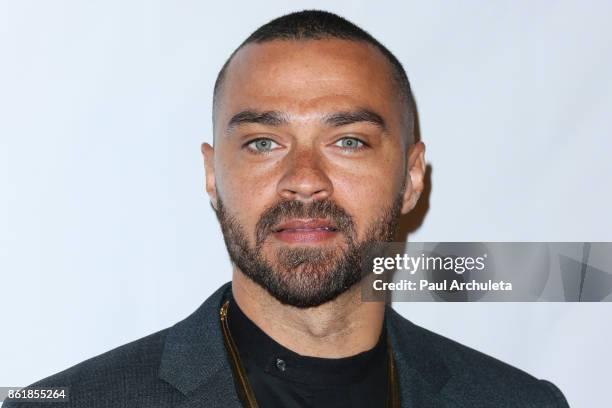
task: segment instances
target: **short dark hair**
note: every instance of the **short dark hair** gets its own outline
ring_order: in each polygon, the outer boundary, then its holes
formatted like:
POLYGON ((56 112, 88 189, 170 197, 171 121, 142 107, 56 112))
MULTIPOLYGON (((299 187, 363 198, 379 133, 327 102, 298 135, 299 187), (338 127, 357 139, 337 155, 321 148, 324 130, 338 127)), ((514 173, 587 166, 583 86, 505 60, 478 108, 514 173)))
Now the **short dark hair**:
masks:
MULTIPOLYGON (((414 118, 412 93, 407 75, 400 61, 382 44, 367 32, 353 23, 340 16, 330 12, 318 10, 303 10, 305 11, 294 12, 277 18, 265 24, 252 33, 230 56, 221 69, 215 82, 213 97, 213 117, 215 111, 219 92, 224 81, 227 69, 234 55, 243 47, 252 43, 263 43, 275 40, 309 40, 340 39, 367 43, 375 47, 384 55, 391 65, 393 77, 397 83, 399 92, 405 104, 406 117, 409 119, 408 123, 412 124, 414 118)), ((412 134, 412 128, 410 124, 409 130, 412 134)))

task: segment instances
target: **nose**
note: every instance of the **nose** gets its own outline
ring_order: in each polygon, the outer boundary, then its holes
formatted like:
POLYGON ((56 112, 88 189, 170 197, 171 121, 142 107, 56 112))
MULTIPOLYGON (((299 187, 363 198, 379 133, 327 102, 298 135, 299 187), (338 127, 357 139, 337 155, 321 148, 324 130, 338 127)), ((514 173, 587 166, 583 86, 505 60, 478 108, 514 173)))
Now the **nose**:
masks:
POLYGON ((316 152, 309 150, 294 151, 294 154, 286 158, 287 161, 286 168, 282 177, 278 184, 277 191, 282 198, 289 200, 313 201, 326 199, 333 193, 333 186, 331 181, 322 165, 322 160, 316 152))

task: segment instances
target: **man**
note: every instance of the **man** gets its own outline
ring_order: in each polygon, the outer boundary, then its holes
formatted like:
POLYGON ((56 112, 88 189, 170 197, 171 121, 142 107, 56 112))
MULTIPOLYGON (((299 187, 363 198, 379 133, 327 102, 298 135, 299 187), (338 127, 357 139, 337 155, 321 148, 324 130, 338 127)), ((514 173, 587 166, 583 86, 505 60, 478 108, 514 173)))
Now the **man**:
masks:
POLYGON ((406 74, 398 60, 374 38, 343 18, 322 11, 306 11, 283 16, 259 28, 234 52, 220 72, 215 86, 213 114, 214 146, 203 144, 207 191, 218 218, 233 266, 233 281, 219 289, 191 316, 170 328, 105 353, 37 383, 33 387, 69 387, 71 407, 567 407, 563 394, 553 385, 410 323, 383 303, 361 301, 359 286, 361 253, 368 243, 394 240, 400 216, 412 211, 423 189, 425 168, 424 145, 415 139, 411 92, 406 74))

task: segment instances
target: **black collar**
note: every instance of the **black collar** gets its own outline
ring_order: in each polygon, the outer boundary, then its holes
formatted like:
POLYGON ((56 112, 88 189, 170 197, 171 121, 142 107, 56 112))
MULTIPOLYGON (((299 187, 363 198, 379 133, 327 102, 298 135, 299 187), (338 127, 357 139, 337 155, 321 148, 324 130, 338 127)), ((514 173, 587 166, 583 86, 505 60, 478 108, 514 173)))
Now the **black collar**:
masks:
POLYGON ((321 385, 348 385, 360 381, 379 364, 386 365, 387 358, 386 337, 386 331, 384 327, 376 347, 369 350, 350 357, 334 359, 302 356, 283 346, 271 338, 249 319, 242 311, 234 299, 230 299, 228 314, 228 322, 232 336, 236 344, 243 362, 253 363, 268 373, 283 379, 304 384, 321 385), (280 363, 282 370, 278 368, 280 363))

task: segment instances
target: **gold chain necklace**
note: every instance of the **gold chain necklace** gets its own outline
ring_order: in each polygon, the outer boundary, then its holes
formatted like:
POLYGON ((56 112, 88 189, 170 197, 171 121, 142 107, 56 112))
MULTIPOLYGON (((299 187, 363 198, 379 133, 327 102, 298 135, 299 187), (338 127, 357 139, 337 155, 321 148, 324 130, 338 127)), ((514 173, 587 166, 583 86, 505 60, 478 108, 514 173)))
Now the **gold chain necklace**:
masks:
MULTIPOLYGON (((238 382, 239 397, 244 404, 246 408, 259 408, 253 391, 250 385, 243 366, 239 356, 238 351, 230 332, 228 322, 228 318, 227 314, 229 305, 229 300, 225 301, 220 310, 220 317, 224 343, 229 355, 233 373, 235 378, 238 382)), ((387 339, 388 360, 387 369, 388 381, 386 405, 387 408, 400 408, 399 389, 399 384, 396 377, 395 363, 392 355, 391 345, 387 339)))

